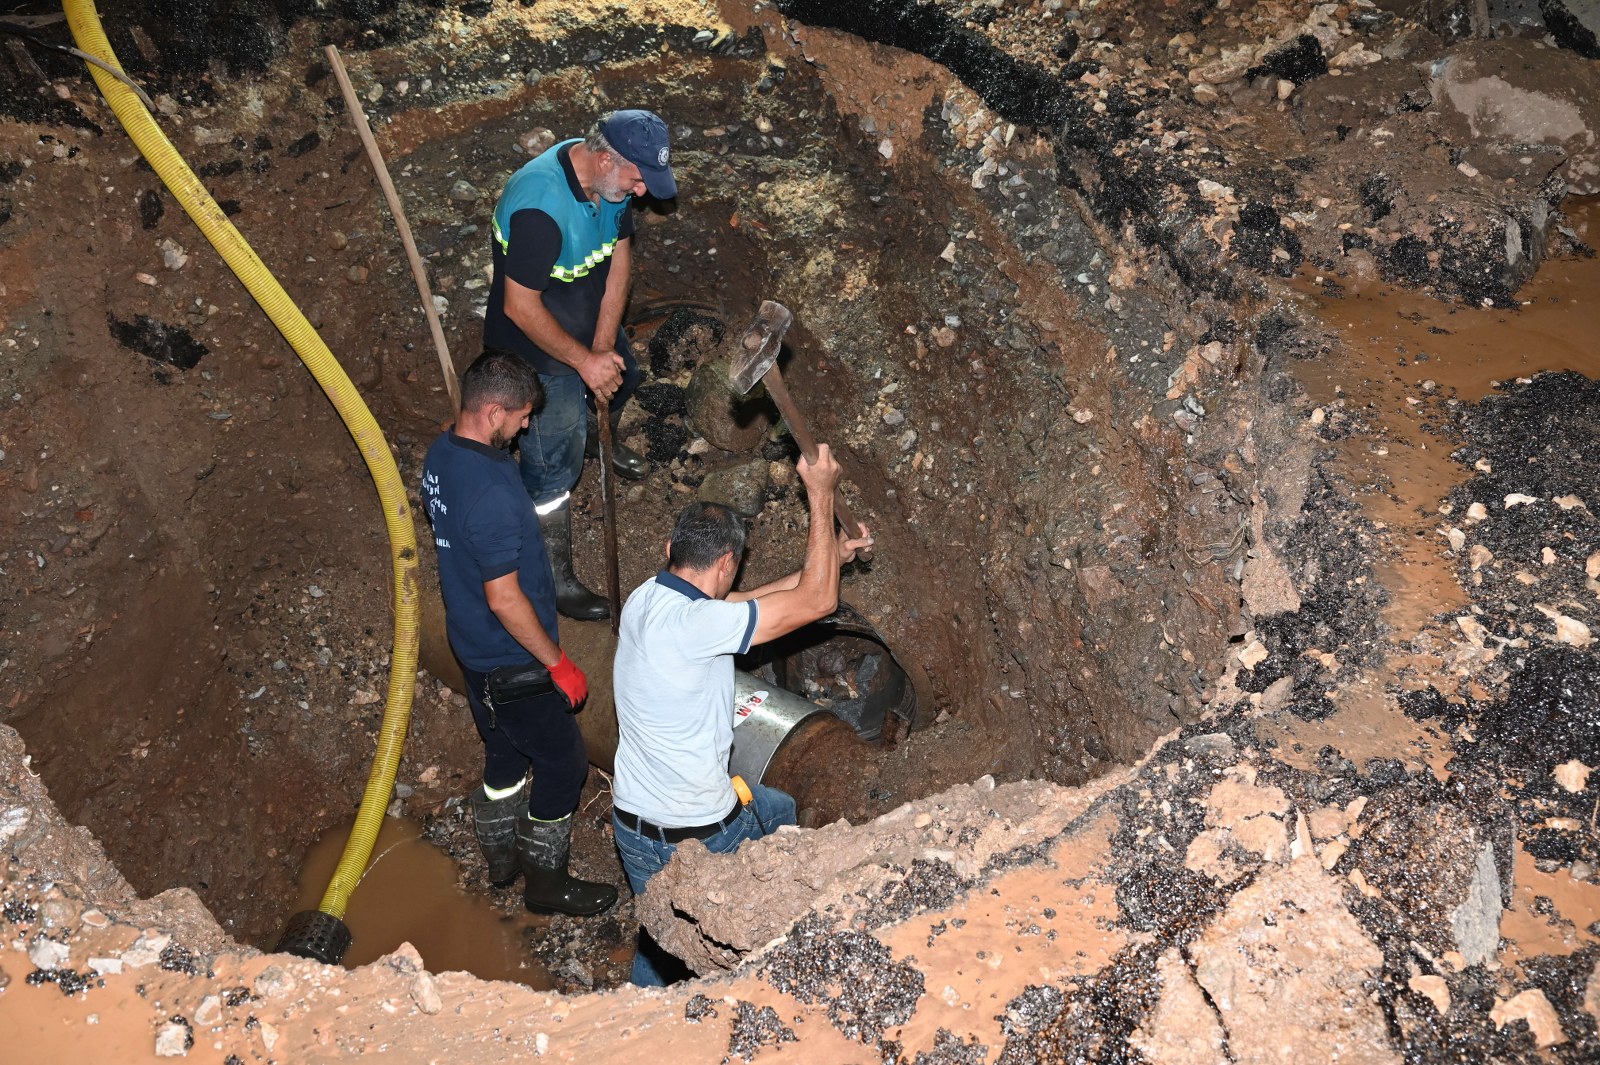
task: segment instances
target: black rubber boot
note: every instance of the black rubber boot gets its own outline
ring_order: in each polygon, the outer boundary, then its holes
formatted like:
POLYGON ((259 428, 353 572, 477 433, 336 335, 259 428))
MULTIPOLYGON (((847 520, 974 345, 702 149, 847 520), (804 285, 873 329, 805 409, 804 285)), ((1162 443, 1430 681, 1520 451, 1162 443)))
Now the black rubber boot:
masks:
MULTIPOLYGON (((620 443, 618 433, 621 418, 619 413, 612 416, 613 443, 612 468, 618 475, 630 480, 642 480, 648 476, 653 467, 649 459, 620 443)), ((591 422, 586 440, 586 456, 590 458, 598 458, 599 450, 598 431, 596 423, 591 422)))
POLYGON ((572 819, 571 815, 556 821, 540 821, 524 815, 517 820, 516 837, 517 857, 526 878, 524 896, 525 907, 531 912, 540 914, 559 913, 577 916, 589 916, 601 913, 614 904, 618 896, 617 890, 610 885, 577 879, 568 873, 572 819))
POLYGON ((526 808, 526 792, 521 785, 513 794, 497 799, 488 798, 485 787, 481 785, 470 796, 474 831, 487 865, 487 876, 493 886, 499 888, 509 887, 522 872, 517 859, 515 842, 517 818, 526 808))
POLYGON ((553 511, 537 515, 553 574, 558 612, 562 615, 580 621, 605 620, 611 615, 608 600, 585 587, 576 577, 572 561, 570 500, 553 511))

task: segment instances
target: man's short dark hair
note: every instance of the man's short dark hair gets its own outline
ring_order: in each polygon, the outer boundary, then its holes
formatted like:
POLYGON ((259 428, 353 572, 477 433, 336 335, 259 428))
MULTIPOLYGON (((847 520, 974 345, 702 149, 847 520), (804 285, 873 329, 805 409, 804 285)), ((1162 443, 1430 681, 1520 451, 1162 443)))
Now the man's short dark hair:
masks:
POLYGON ((736 563, 742 559, 747 535, 743 520, 729 508, 721 504, 706 502, 697 502, 689 505, 679 514, 671 534, 669 550, 669 567, 676 569, 701 570, 712 565, 725 554, 731 552, 736 563))
POLYGON ((497 403, 509 410, 516 410, 531 403, 536 412, 544 403, 544 392, 537 373, 528 362, 514 353, 500 349, 486 348, 464 373, 461 382, 461 400, 463 409, 476 410, 490 403, 497 403))

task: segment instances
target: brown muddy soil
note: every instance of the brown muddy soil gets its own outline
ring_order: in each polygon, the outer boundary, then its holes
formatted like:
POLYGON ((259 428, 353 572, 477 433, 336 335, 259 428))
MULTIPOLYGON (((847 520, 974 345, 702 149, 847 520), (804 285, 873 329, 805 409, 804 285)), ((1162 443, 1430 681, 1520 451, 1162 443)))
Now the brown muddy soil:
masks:
MULTIPOLYGON (((567 135, 609 106, 653 106, 672 124, 681 201, 638 214, 634 340, 652 375, 622 434, 658 467, 621 495, 623 586, 653 573, 673 510, 736 467, 766 480, 745 580, 768 580, 794 563, 805 518, 782 439, 724 453, 685 414, 682 395, 707 352, 684 334, 739 329, 763 297, 791 306, 790 388, 850 465, 852 498, 878 535, 878 560, 847 575, 845 594, 908 664, 926 725, 827 784, 830 827, 778 836, 724 860, 686 850, 648 897, 595 922, 519 918, 516 892, 485 892, 461 800, 476 780, 478 748, 462 699, 423 676, 394 806, 459 863, 458 883, 503 915, 544 992, 474 981, 404 947, 352 975, 272 955, 306 850, 354 809, 383 707, 389 625, 382 527, 360 456, 310 377, 142 162, 73 60, 39 51, 3 70, 17 104, 0 123, 1 369, 0 720, 6 731, 0 1030, 35 1057, 181 1046, 229 1060, 323 1060, 382 1047, 409 1059, 718 1060, 1318 1060, 1589 1060, 1600 1050, 1594 790, 1596 523, 1593 208, 1562 195, 1590 178, 1593 64, 1524 31, 1474 41, 1434 5, 961 4, 629 5, 330 5, 300 24, 272 9, 232 45, 204 16, 179 33, 162 4, 133 5, 111 39, 160 100, 164 127, 348 367, 410 481, 449 411, 397 239, 320 55, 325 40, 344 47, 423 249, 458 363, 477 347, 493 197, 537 129, 567 135), (616 990, 640 919, 711 978, 658 996, 616 990), (1488 121, 1507 100, 1528 107, 1515 133, 1488 121)), ((603 772, 584 791, 575 866, 620 886, 603 772)), ((593 476, 577 495, 580 572, 603 572, 593 476)), ((562 634, 591 673, 605 673, 605 634, 572 624, 562 634)))

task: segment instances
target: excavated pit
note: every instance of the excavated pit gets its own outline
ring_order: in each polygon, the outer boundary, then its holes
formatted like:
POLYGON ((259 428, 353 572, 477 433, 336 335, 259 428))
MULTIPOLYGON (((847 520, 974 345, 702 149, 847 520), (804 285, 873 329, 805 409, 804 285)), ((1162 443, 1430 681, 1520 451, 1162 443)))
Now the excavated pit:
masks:
MULTIPOLYGON (((797 560, 805 516, 786 438, 724 452, 694 420, 695 370, 770 297, 795 311, 783 369, 814 430, 846 460, 852 501, 875 529, 878 559, 847 573, 843 595, 906 668, 919 712, 865 763, 841 729, 817 730, 814 761, 788 768, 860 832, 779 837, 732 869, 691 853, 648 898, 595 922, 521 918, 515 892, 486 892, 461 798, 476 781, 478 745, 461 698, 424 676, 393 808, 459 864, 459 888, 499 909, 538 986, 575 994, 623 983, 638 920, 703 973, 735 970, 736 994, 676 1007, 681 1025, 718 1023, 728 1059, 776 1055, 788 1041, 829 1038, 895 1061, 1181 1060, 1162 1025, 1192 996, 1203 1003, 1189 1038, 1250 1061, 1270 994, 1219 1005, 1232 937, 1304 922, 1348 959, 1324 980, 1343 1005, 1308 1009, 1303 1049, 1349 1014, 1348 1046, 1430 1061, 1457 1055, 1578 1060, 1595 1048, 1596 935, 1583 795, 1547 783, 1559 763, 1592 763, 1593 651, 1537 644, 1551 611, 1583 615, 1594 520, 1556 495, 1600 497, 1591 465, 1505 481, 1529 418, 1553 411, 1575 453, 1597 405, 1589 379, 1547 376, 1483 405, 1423 403, 1462 464, 1415 489, 1362 479, 1384 420, 1319 371, 1361 365, 1363 338, 1338 333, 1339 301, 1394 283, 1430 286, 1426 306, 1509 306, 1542 261, 1582 254, 1593 207, 1566 206, 1545 146, 1512 158, 1486 133, 1442 133, 1412 170, 1341 149, 1353 131, 1423 122, 1421 60, 1525 62, 1526 41, 1464 43, 1418 14, 1337 15, 1390 61, 1345 67, 1290 19, 1227 80, 1175 45, 1130 74, 1113 49, 1216 30, 1203 5, 1101 4, 1057 25, 1058 5, 726 3, 714 12, 666 1, 631 10, 369 4, 265 5, 245 32, 203 17, 180 33, 159 1, 102 14, 126 66, 160 99, 178 145, 339 355, 384 427, 409 485, 448 412, 403 258, 319 48, 338 42, 366 99, 435 285, 458 364, 477 349, 494 195, 541 128, 565 136, 608 107, 647 105, 669 118, 682 198, 637 214, 633 332, 647 380, 621 434, 658 468, 620 496, 623 586, 653 574, 673 511, 698 492, 755 500, 746 584, 782 574, 797 560), (1493 637, 1534 641, 1524 659, 1438 649, 1458 626, 1390 580, 1446 507, 1492 504, 1514 490, 1540 497, 1482 540, 1494 571, 1453 543, 1457 607, 1493 637), (1532 881, 1567 949, 1516 957, 1518 984, 1483 967, 1500 949, 1481 924, 1532 881), (1507 1029, 1484 1018, 1521 988, 1537 987, 1566 1041, 1547 1045, 1538 1008, 1507 1029), (1000 929, 1040 975, 989 1002, 1000 929), (1205 124, 1189 85, 1222 85, 1255 125, 1205 124), (1524 603, 1514 593, 1554 528, 1564 576, 1524 603), (1033 901, 925 920, 1003 882, 1033 901), (1408 714, 1362 749, 1354 714, 1395 703, 1408 714), (934 998, 975 1017, 969 1030, 927 1021, 934 998), (1447 903, 1466 923, 1443 930, 1420 913, 1447 903), (1482 456, 1497 473, 1469 482, 1462 470, 1482 456), (1437 987, 1460 1005, 1436 1021, 1437 987)), ((0 440, 7 529, 3 711, 68 823, 87 826, 139 896, 190 888, 236 942, 271 949, 311 844, 350 817, 382 708, 389 617, 382 529, 359 456, 311 380, 129 145, 73 59, 36 50, 9 66, 4 142, 21 164, 0 169, 8 421, 0 440)), ((624 884, 610 841, 607 779, 595 772, 580 807, 575 870, 624 884)), ((580 573, 602 573, 598 495, 587 477, 577 495, 580 573)), ((845 700, 860 666, 811 658, 805 695, 845 700)), ((210 958, 228 947, 185 910, 188 946, 210 958)), ((388 954, 383 979, 439 967, 388 954)), ((1591 344, 1571 367, 1595 376, 1591 344)))
MULTIPOLYGON (((911 667, 927 720, 946 722, 919 740, 915 779, 863 780, 837 811, 858 819, 983 772, 1081 781, 1137 755, 1152 738, 1196 712, 1231 623, 1195 604, 1227 601, 1223 573, 1242 556, 1232 495, 1211 497, 1202 516, 1186 515, 1163 474, 1177 441, 1069 419, 1117 378, 1099 357, 1109 348, 1157 349, 1176 311, 1149 291, 1123 319, 1089 311, 1019 253, 979 190, 952 190, 937 155, 961 148, 926 131, 953 79, 929 63, 891 97, 881 133, 903 140, 903 158, 886 161, 870 114, 845 113, 824 78, 773 78, 773 57, 754 26, 709 49, 685 29, 584 30, 553 44, 515 37, 506 23, 455 44, 451 78, 428 85, 430 45, 352 54, 372 83, 412 82, 371 105, 459 353, 473 350, 488 258, 486 211, 531 129, 578 130, 591 116, 583 91, 622 100, 640 79, 662 84, 651 106, 673 116, 678 164, 707 177, 671 213, 641 212, 635 305, 711 299, 719 310, 663 312, 636 325, 636 345, 654 372, 623 433, 663 468, 623 496, 622 567, 627 587, 652 573, 672 511, 720 470, 767 481, 745 580, 763 581, 794 563, 803 504, 780 445, 740 455, 699 448, 672 393, 685 387, 704 350, 677 340, 685 313, 737 330, 762 298, 783 298, 798 314, 783 360, 794 393, 847 463, 860 507, 890 550, 848 577, 845 594, 911 667), (1198 667, 1180 661, 1178 644, 1138 621, 1156 610, 1198 667), (938 257, 951 235, 970 234, 954 267, 938 257), (1195 594, 1176 599, 1160 586, 1181 571, 1195 594)), ((166 651, 132 638, 74 684, 32 694, 13 716, 66 810, 108 837, 113 854, 145 890, 190 883, 244 940, 267 944, 282 917, 287 878, 314 833, 339 820, 368 747, 331 741, 326 729, 374 725, 385 618, 374 610, 383 591, 372 564, 351 572, 347 541, 376 542, 349 448, 299 368, 237 296, 221 327, 181 296, 165 297, 179 317, 113 313, 109 365, 70 350, 45 363, 108 379, 106 397, 224 385, 240 399, 261 389, 322 435, 289 443, 275 410, 266 436, 247 411, 210 411, 218 437, 187 442, 199 454, 181 535, 189 550, 155 565, 190 571, 155 583, 137 608, 166 614, 166 651), (101 724, 106 686, 150 698, 155 749, 101 724), (165 819, 199 823, 212 799, 237 788, 252 798, 217 808, 238 839, 172 829, 165 819), (288 794, 319 795, 311 815, 274 825, 288 794), (240 503, 239 481, 270 500, 264 512, 240 503), (128 684, 126 655, 145 661, 148 675, 128 684), (341 694, 324 689, 324 670, 347 682, 341 694)), ((310 310, 382 415, 409 480, 443 411, 368 172, 320 61, 280 60, 258 77, 271 114, 231 136, 204 135, 189 161, 245 206, 234 221, 271 251, 264 181, 309 214, 284 248, 302 247, 310 310)), ((1057 259, 1103 273, 1108 253, 1060 197, 1051 153, 1020 146, 1011 196, 1034 203, 1032 230, 1049 230, 1057 259)), ((420 714, 409 773, 436 772, 407 807, 432 814, 474 769, 458 706, 447 725, 420 714)), ((196 244, 180 211, 148 208, 170 198, 134 167, 137 201, 110 204, 142 238, 196 244)), ((232 288, 203 250, 162 285, 232 288)), ((144 478, 146 444, 110 448, 103 479, 144 478)), ((598 529, 584 528, 579 565, 598 573, 598 529)), ((113 303, 147 305, 137 283, 113 303)), ((588 481, 578 507, 596 518, 588 481)))

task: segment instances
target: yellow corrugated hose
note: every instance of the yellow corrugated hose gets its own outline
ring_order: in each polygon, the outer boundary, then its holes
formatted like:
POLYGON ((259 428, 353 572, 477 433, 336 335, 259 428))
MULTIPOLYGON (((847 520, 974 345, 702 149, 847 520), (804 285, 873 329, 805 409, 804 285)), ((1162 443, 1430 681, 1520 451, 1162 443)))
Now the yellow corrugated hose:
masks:
MULTIPOLYGON (((321 903, 321 912, 340 920, 370 858, 391 794, 412 710, 418 654, 419 611, 417 546, 412 516, 402 480, 383 433, 347 375, 323 341, 169 141, 134 92, 110 74, 91 64, 88 69, 129 136, 180 204, 293 347, 336 408, 363 455, 382 503, 393 563, 395 625, 387 701, 376 753, 354 828, 321 903)), ((63 7, 77 47, 120 71, 120 65, 103 30, 93 0, 64 0, 63 7)))

